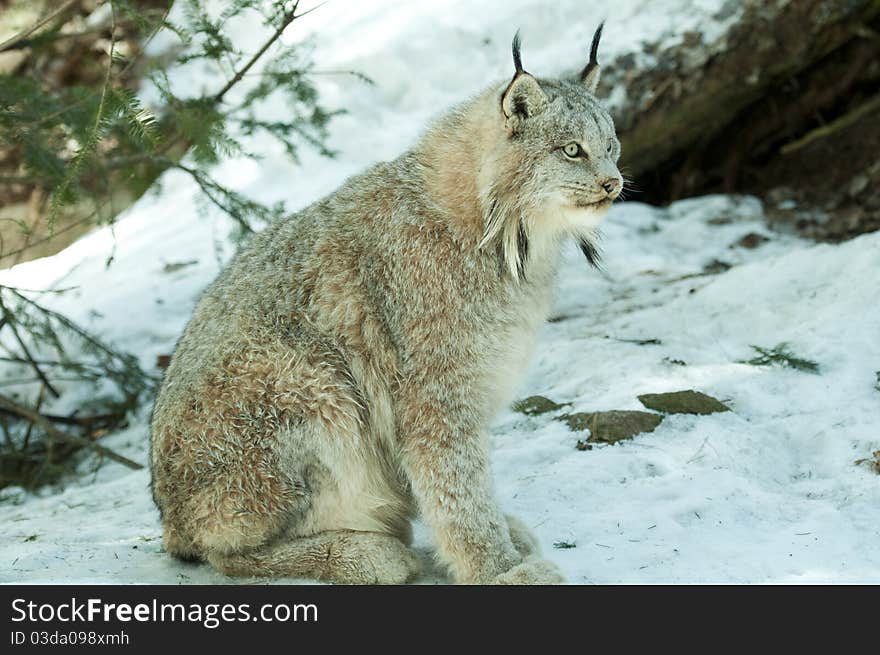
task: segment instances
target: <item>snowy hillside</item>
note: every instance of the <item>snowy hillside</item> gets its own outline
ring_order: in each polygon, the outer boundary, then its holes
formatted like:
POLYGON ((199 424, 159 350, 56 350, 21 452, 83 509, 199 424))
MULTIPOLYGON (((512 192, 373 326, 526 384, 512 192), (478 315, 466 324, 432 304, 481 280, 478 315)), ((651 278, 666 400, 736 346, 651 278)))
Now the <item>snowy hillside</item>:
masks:
MULTIPOLYGON (((875 387, 880 361, 880 232, 839 245, 820 245, 767 231, 759 202, 753 198, 712 196, 677 203, 665 209, 625 202, 613 207, 603 228, 604 273, 589 268, 573 247, 567 255, 553 317, 544 330, 520 396, 541 395, 571 407, 531 417, 511 410, 499 416, 493 428, 494 470, 502 506, 532 527, 548 556, 576 583, 775 582, 880 582, 880 477, 861 461, 880 448, 880 392, 875 387), (669 414, 655 430, 615 444, 575 448, 588 435, 556 420, 561 413, 643 409, 638 394, 697 389, 724 402, 733 411, 702 416, 669 414), (818 366, 818 372, 742 363, 757 356, 751 345, 769 349, 781 344, 818 366)), ((251 143, 266 159, 224 163, 218 178, 267 202, 285 199, 294 210, 332 191, 343 179, 377 160, 392 158, 412 144, 431 117, 511 72, 509 39, 521 27, 525 68, 545 76, 581 68, 591 32, 602 17, 609 18, 602 49, 609 56, 636 50, 642 38, 674 40, 689 29, 718 34, 732 14, 723 0, 625 0, 606 16, 607 2, 525 0, 480 2, 350 2, 333 0, 290 29, 289 40, 320 33, 314 53, 324 105, 349 110, 332 124, 330 146, 341 154, 334 162, 302 149, 302 166, 288 164, 277 145, 256 138, 251 143), (376 81, 375 87, 329 71, 357 69, 376 81)), ((232 252, 226 238, 231 226, 222 216, 197 217, 194 183, 181 173, 168 172, 159 192, 142 199, 110 230, 92 233, 56 256, 0 272, 0 282, 30 289, 73 289, 41 300, 88 326, 154 370, 157 356, 170 353, 201 292, 232 252)), ((217 583, 229 581, 208 566, 177 563, 162 552, 158 516, 148 493, 148 474, 108 462, 95 471, 91 457, 80 467, 89 473, 60 492, 46 490, 33 496, 13 487, 0 491, 0 582, 217 583)), ((124 430, 101 441, 126 456, 146 464, 148 407, 143 407, 124 430)), ((446 580, 429 565, 430 535, 417 525, 416 548, 425 555, 425 583, 446 580)), ((176 84, 210 85, 212 80, 196 69, 176 75, 176 84)), ((235 25, 244 47, 260 40, 259 25, 235 25)), ((65 403, 77 404, 76 390, 66 389, 65 403)))

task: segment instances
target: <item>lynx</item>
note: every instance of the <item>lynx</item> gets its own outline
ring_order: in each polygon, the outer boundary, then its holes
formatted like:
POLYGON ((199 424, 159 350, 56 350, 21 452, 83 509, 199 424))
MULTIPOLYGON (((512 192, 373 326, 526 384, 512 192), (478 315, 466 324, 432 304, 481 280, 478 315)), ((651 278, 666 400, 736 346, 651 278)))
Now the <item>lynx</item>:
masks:
POLYGON ((594 34, 587 66, 573 79, 539 79, 522 69, 519 35, 513 41, 514 76, 440 117, 413 149, 352 178, 331 195, 254 236, 204 293, 170 360, 153 412, 151 453, 152 491, 162 517, 165 550, 178 558, 206 561, 229 576, 296 576, 346 583, 402 584, 419 572, 419 560, 411 549, 411 521, 419 516, 433 532, 438 558, 457 583, 546 584, 564 581, 557 567, 540 556, 538 542, 523 523, 502 513, 493 493, 487 425, 512 394, 552 300, 561 245, 574 238, 593 264, 595 228, 624 185, 616 164, 621 150, 611 118, 595 97, 601 24, 594 34))

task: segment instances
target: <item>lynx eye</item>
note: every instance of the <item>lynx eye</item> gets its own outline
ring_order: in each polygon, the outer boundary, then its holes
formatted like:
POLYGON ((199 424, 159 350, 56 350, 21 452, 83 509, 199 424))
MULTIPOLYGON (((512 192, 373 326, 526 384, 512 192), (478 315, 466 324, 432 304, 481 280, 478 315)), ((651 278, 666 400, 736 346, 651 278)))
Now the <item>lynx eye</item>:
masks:
POLYGON ((613 149, 613 142, 611 142, 609 141, 607 148, 607 153, 610 154, 612 153, 613 149))
POLYGON ((566 156, 570 158, 577 158, 582 151, 580 147, 577 143, 573 142, 568 144, 563 147, 563 151, 566 156))

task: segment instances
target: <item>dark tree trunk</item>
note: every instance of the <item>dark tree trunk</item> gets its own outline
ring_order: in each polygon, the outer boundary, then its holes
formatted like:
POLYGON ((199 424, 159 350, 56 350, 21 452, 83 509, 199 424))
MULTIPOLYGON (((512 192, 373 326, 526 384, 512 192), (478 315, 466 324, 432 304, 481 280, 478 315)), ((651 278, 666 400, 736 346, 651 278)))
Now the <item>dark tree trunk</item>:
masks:
POLYGON ((653 69, 627 70, 625 60, 606 64, 604 85, 624 84, 629 99, 616 116, 624 152, 622 166, 641 190, 640 200, 663 203, 682 197, 717 191, 758 193, 768 201, 768 216, 793 224, 816 238, 835 240, 880 227, 880 0, 747 0, 742 15, 718 41, 704 44, 700 34, 686 34, 682 45, 655 53, 659 63, 653 69))

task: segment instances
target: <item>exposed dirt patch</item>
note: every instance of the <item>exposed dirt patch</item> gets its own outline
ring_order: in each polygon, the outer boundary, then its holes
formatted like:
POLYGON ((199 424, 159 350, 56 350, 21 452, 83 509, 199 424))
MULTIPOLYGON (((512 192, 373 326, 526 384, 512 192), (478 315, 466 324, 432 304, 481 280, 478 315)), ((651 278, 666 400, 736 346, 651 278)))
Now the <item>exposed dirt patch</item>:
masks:
POLYGON ((676 392, 653 394, 644 394, 637 397, 646 408, 669 414, 691 414, 704 415, 722 412, 730 411, 729 407, 715 398, 694 390, 685 390, 676 392))
POLYGON ((557 419, 566 423, 572 431, 578 431, 589 430, 590 435, 585 441, 591 443, 608 443, 612 444, 625 439, 630 439, 639 434, 653 431, 663 421, 663 416, 654 413, 637 411, 612 410, 610 411, 568 414, 561 416, 557 419))
POLYGON ((535 416, 559 410, 570 405, 569 403, 561 404, 555 402, 543 396, 535 395, 515 402, 513 405, 513 410, 531 416, 535 416))

